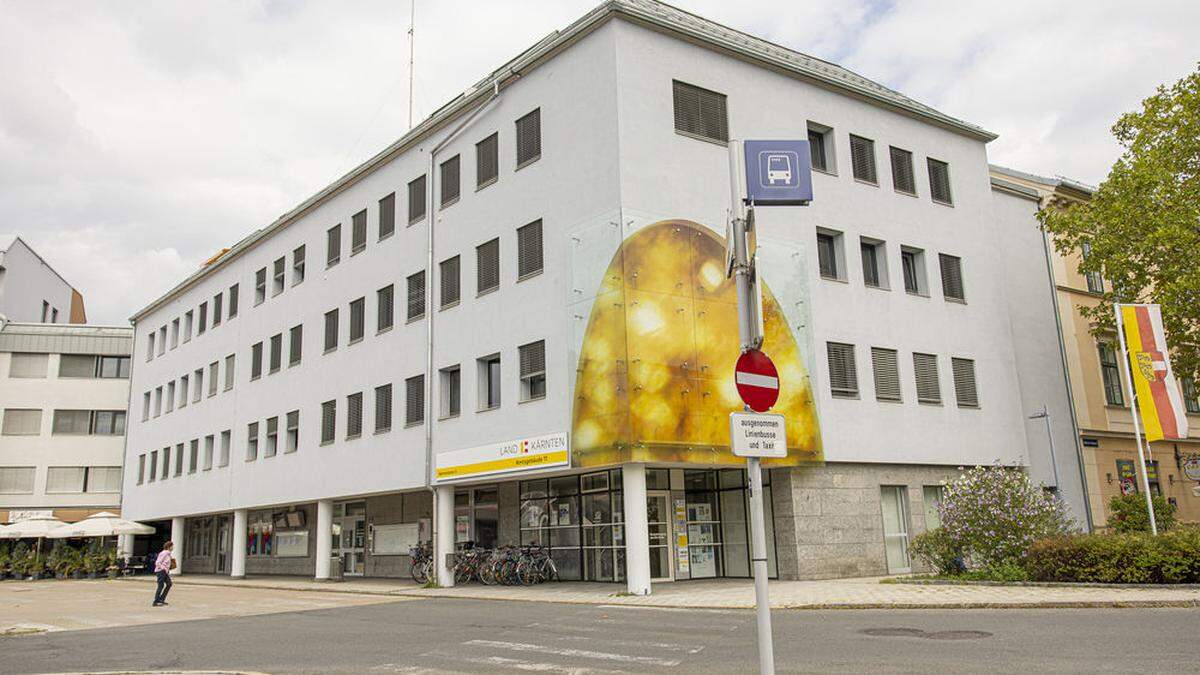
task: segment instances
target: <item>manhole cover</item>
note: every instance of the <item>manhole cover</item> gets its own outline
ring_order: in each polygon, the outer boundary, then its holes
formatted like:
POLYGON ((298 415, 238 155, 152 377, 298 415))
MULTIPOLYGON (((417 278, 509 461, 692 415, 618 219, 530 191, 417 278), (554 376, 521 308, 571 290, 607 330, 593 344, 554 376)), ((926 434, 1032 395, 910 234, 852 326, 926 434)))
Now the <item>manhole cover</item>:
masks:
POLYGON ((945 640, 958 640, 979 639, 991 637, 993 633, 971 630, 959 630, 928 632, 921 629, 901 627, 865 628, 858 632, 867 635, 881 637, 906 637, 945 640))

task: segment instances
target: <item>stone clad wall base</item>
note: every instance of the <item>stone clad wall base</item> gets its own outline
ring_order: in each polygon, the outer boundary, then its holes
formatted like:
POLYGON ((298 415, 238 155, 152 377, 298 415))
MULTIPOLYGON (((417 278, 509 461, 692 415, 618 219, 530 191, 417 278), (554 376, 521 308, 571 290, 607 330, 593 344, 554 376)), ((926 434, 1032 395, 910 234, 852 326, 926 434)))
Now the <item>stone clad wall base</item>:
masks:
MULTIPOLYGON (((822 466, 772 470, 772 492, 779 579, 821 579, 886 575, 881 495, 881 486, 907 486, 908 532, 910 539, 925 530, 923 488, 952 480, 959 475, 958 467, 837 463, 822 466)), ((919 564, 914 561, 913 571, 920 571, 919 564)))

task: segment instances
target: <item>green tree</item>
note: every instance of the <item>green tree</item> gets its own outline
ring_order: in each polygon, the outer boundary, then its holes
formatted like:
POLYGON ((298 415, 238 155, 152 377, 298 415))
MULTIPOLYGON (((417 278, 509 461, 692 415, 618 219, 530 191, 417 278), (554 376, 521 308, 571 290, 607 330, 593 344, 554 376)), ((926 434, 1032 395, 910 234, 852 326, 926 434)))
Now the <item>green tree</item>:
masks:
POLYGON ((1154 95, 1144 100, 1140 111, 1124 114, 1111 129, 1124 151, 1089 202, 1041 212, 1041 219, 1063 255, 1091 246, 1078 271, 1101 273, 1108 282, 1101 305, 1081 308, 1084 316, 1093 322, 1097 336, 1114 332, 1113 302, 1147 302, 1160 304, 1177 376, 1200 374, 1200 138, 1200 67, 1170 87, 1160 86, 1154 95))
MULTIPOLYGON (((1144 495, 1137 493, 1113 496, 1109 504, 1108 526, 1115 532, 1150 532, 1149 518, 1144 495)), ((1172 529, 1176 522, 1176 507, 1168 502, 1166 498, 1156 495, 1151 498, 1154 511, 1157 529, 1162 532, 1172 529)))

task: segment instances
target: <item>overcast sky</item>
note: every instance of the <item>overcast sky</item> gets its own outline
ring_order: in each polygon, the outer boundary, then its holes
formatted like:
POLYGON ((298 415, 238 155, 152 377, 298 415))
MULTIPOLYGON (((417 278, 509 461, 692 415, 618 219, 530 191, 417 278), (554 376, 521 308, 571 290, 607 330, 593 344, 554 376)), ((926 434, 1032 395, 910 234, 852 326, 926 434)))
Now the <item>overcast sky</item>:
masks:
MULTIPOLYGON (((335 2, 249 1, 57 2, 46 0, 0 0, 0 233, 20 234, 84 295, 91 322, 118 323, 180 280, 212 254, 274 219, 406 131, 409 0, 335 2)), ((1173 82, 1197 66, 1200 2, 982 1, 774 0, 770 1, 676 0, 686 9, 800 51, 844 65, 927 104, 1000 134, 989 146, 990 161, 1034 172, 1100 183, 1118 152, 1107 130, 1120 113, 1134 109, 1158 84, 1173 82)), ((540 38, 593 8, 600 0, 418 0, 415 111, 419 119, 540 38)))

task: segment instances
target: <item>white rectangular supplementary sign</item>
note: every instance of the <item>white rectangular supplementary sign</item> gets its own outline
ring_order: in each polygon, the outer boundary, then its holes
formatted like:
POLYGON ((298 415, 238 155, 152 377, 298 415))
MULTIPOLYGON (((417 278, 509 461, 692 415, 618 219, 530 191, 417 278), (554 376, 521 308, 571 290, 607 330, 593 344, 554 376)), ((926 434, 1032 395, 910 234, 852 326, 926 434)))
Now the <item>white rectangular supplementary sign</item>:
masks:
POLYGON ((463 479, 496 474, 519 472, 527 470, 569 465, 569 436, 565 431, 526 439, 520 439, 459 450, 437 453, 435 457, 435 482, 463 479))
POLYGON ((786 426, 784 416, 776 414, 767 414, 740 412, 732 412, 730 416, 730 426, 731 448, 735 456, 746 457, 787 458, 786 426))

